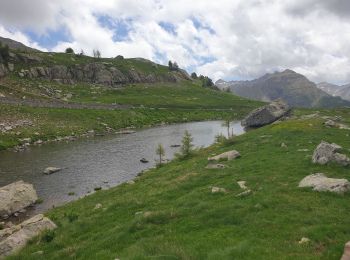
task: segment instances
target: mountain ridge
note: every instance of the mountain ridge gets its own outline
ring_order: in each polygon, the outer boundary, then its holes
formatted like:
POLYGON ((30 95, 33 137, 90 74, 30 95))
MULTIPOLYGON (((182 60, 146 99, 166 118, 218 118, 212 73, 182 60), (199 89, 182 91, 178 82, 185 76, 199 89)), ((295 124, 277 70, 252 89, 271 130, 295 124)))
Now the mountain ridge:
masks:
POLYGON ((331 107, 350 106, 350 102, 343 100, 338 97, 334 97, 325 92, 317 87, 316 84, 303 75, 289 69, 280 72, 268 73, 259 78, 245 81, 233 81, 227 82, 222 80, 218 82, 218 87, 222 89, 228 89, 236 95, 244 97, 267 102, 280 98, 284 100, 290 105, 294 107, 331 107))

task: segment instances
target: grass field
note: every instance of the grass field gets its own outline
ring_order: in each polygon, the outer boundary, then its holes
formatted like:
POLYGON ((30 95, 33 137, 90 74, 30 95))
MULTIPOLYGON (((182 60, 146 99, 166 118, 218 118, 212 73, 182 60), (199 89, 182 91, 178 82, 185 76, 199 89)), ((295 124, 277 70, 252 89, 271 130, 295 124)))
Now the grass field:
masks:
POLYGON ((117 89, 113 88, 88 84, 80 83, 72 85, 60 84, 48 81, 28 79, 21 79, 13 76, 5 80, 0 85, 0 92, 8 96, 11 91, 13 96, 22 97, 48 98, 54 98, 58 95, 64 98, 68 93, 72 96, 68 101, 83 103, 94 103, 111 104, 115 103, 156 108, 194 108, 217 109, 225 109, 250 108, 263 103, 261 102, 248 100, 231 94, 202 87, 200 81, 183 81, 179 83, 134 84, 125 86, 117 89))
POLYGON ((232 144, 216 144, 209 148, 199 151, 189 159, 181 161, 174 161, 160 168, 149 171, 137 179, 135 185, 124 184, 106 191, 100 191, 83 199, 50 211, 47 215, 58 224, 58 229, 34 239, 22 252, 8 259, 208 259, 339 259, 343 250, 344 243, 350 239, 350 202, 350 193, 343 196, 324 192, 320 193, 305 189, 298 188, 298 182, 310 173, 324 172, 328 177, 349 178, 349 168, 336 165, 319 166, 311 164, 311 155, 313 150, 321 140, 338 143, 344 147, 344 153, 350 155, 350 130, 327 128, 323 125, 325 120, 320 116, 342 116, 343 123, 350 124, 350 110, 321 111, 318 116, 303 120, 301 115, 314 113, 314 111, 296 111, 293 119, 254 130, 236 138, 232 144), (234 149, 238 150, 243 157, 229 162, 223 162, 228 168, 212 170, 205 169, 208 156, 234 149), (243 197, 235 197, 242 191, 236 183, 242 180, 246 181, 253 194, 243 197), (213 186, 225 188, 228 192, 214 194, 210 192, 213 186), (297 243, 304 236, 312 241, 306 244, 297 243), (100 209, 93 209, 98 202, 104 206, 100 209), (283 141, 288 148, 280 147, 283 141), (32 253, 43 251, 42 255, 32 253))

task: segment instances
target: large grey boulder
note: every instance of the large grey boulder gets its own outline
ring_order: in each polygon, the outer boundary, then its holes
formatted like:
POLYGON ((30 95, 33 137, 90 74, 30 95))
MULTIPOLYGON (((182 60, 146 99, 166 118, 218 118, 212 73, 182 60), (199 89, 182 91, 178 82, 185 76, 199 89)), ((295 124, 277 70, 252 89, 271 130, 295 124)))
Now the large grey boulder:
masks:
POLYGON ((334 162, 344 166, 350 165, 350 158, 343 154, 337 152, 341 151, 342 147, 334 143, 331 144, 327 142, 323 141, 317 146, 317 147, 314 151, 312 158, 312 162, 315 163, 319 164, 324 165, 330 162, 334 162))
POLYGON ((289 106, 282 100, 278 100, 274 101, 269 104, 254 110, 245 118, 241 121, 242 126, 249 127, 258 127, 266 125, 272 123, 277 120, 286 115, 290 110, 289 106))
POLYGON ((42 232, 46 230, 52 230, 56 228, 56 225, 49 219, 41 214, 39 214, 25 221, 18 225, 7 228, 0 231, 0 257, 4 257, 9 255, 19 250, 24 247, 29 240, 38 235, 42 232))
POLYGON ((21 210, 33 204, 37 201, 38 197, 36 192, 32 184, 29 184, 22 181, 19 181, 5 186, 0 188, 0 217, 6 218, 12 214, 21 210))
POLYGON ((316 173, 305 177, 304 179, 300 181, 299 186, 301 188, 305 187, 309 187, 313 188, 314 191, 327 191, 342 194, 350 190, 350 183, 348 180, 344 179, 340 179, 330 178, 326 177, 323 173, 316 173))

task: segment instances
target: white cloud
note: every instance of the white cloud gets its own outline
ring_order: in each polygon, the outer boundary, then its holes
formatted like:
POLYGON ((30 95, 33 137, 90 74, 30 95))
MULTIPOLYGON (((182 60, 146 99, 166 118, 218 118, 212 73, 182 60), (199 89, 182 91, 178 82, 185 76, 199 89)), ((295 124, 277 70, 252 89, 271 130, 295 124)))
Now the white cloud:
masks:
POLYGON ((121 54, 127 57, 140 56, 166 64, 168 59, 175 60, 183 67, 194 68, 197 72, 209 75, 214 78, 233 78, 250 79, 278 69, 290 68, 302 73, 315 81, 328 81, 338 83, 350 82, 350 46, 346 43, 350 41, 349 1, 345 0, 234 0, 219 0, 215 1, 203 0, 190 4, 185 0, 106 0, 102 1, 86 0, 55 0, 51 1, 37 0, 28 1, 22 0, 13 0, 1 5, 0 14, 0 35, 14 38, 32 46, 36 45, 23 32, 27 30, 50 35, 50 31, 64 27, 70 34, 70 42, 59 42, 51 50, 60 51, 71 45, 76 51, 83 49, 90 54, 94 48, 100 49, 103 56, 114 56, 121 54), (116 22, 128 18, 130 30, 128 37, 121 39, 115 38, 115 31, 109 26, 101 24, 97 18, 102 15, 108 16, 116 22), (172 25, 174 32, 159 25, 160 21, 172 25))

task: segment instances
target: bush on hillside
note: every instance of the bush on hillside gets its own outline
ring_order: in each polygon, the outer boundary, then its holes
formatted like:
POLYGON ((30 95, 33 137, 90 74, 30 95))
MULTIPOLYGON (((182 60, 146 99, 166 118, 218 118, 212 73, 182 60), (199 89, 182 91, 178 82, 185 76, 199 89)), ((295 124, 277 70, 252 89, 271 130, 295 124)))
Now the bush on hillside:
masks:
POLYGON ((66 47, 65 53, 70 54, 74 54, 74 50, 70 47, 68 47, 67 49, 66 47))

